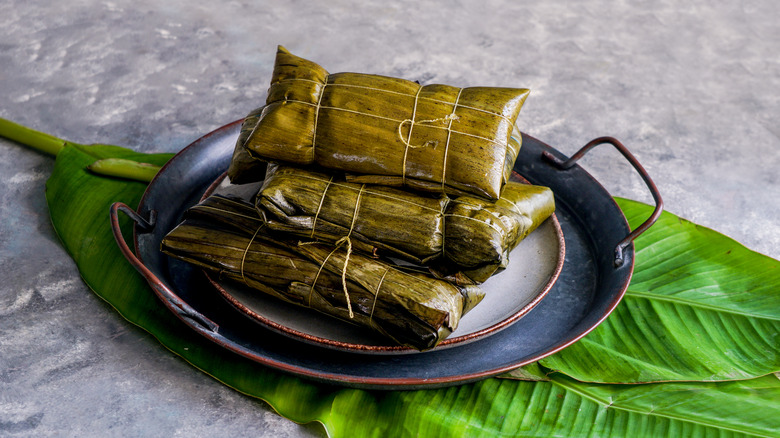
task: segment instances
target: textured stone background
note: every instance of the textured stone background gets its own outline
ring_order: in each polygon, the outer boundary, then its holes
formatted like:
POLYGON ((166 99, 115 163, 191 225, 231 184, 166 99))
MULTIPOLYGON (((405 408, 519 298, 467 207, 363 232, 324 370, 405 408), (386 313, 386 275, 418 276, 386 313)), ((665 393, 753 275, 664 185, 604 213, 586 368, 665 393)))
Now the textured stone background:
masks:
MULTIPOLYGON (((726 234, 758 251, 780 259, 780 25, 780 8, 775 0, 732 1, 538 2, 534 1, 424 2, 348 1, 216 2, 198 0, 165 2, 77 0, 63 2, 0 0, 0 116, 75 142, 120 144, 142 151, 178 151, 204 133, 243 116, 263 102, 277 43, 334 71, 361 71, 455 85, 523 86, 533 89, 519 120, 520 129, 569 154, 594 137, 611 134, 627 144, 658 183, 669 211, 726 234)), ((0 143, 0 436, 185 436, 214 434, 224 436, 322 436, 318 425, 299 426, 278 416, 264 404, 228 389, 170 354, 148 335, 128 323, 86 288, 50 226, 43 190, 54 160, 2 139, 0 143)), ((651 202, 642 182, 616 152, 606 149, 594 152, 582 163, 614 194, 651 202)))

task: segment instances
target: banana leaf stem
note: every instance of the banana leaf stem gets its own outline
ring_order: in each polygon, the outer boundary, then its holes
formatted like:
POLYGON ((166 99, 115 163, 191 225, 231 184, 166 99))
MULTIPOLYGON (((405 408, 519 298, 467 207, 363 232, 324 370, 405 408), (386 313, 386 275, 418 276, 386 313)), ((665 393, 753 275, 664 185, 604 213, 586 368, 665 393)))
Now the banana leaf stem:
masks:
POLYGON ((4 137, 41 152, 56 156, 68 144, 75 144, 41 132, 23 126, 2 118, 0 118, 0 136, 4 137))
POLYGON ((153 179, 160 169, 160 167, 152 164, 138 162, 130 160, 114 158, 109 158, 96 161, 87 167, 87 169, 97 174, 107 176, 117 177, 135 180, 148 183, 153 179))
MULTIPOLYGON (((56 157, 66 145, 84 146, 77 143, 66 141, 53 136, 15 123, 6 119, 0 118, 0 136, 11 140, 36 150, 56 157)), ((159 166, 122 159, 102 159, 92 164, 87 168, 94 173, 106 176, 124 178, 150 183, 159 170, 159 166)))

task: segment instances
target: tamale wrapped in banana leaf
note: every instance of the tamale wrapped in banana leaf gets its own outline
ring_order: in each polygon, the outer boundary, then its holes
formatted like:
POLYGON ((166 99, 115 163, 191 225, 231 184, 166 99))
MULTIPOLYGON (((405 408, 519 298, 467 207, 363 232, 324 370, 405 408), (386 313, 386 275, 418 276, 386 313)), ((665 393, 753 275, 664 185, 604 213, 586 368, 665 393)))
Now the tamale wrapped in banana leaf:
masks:
POLYGON ((269 229, 293 234, 306 239, 334 242, 349 237, 355 248, 367 253, 397 257, 421 265, 431 264, 436 274, 462 282, 482 283, 499 269, 505 267, 511 250, 555 211, 554 197, 550 188, 511 181, 505 185, 499 200, 494 203, 474 196, 425 195, 401 189, 347 182, 334 173, 326 173, 272 163, 256 198, 256 206, 266 219, 269 229))
POLYGON ((163 239, 161 248, 164 253, 217 273, 221 278, 239 282, 256 290, 298 305, 315 309, 326 314, 379 332, 401 344, 424 350, 431 349, 456 329, 461 317, 482 299, 484 293, 476 286, 457 286, 421 273, 404 271, 390 264, 327 244, 318 243, 306 244, 281 239, 264 229, 262 220, 251 203, 213 195, 188 211, 184 220, 163 239))
MULTIPOLYGON (((252 113, 260 115, 248 118, 244 127, 250 134, 240 139, 236 148, 243 148, 252 157, 301 165, 315 164, 327 168, 346 171, 354 182, 403 186, 421 190, 458 194, 468 193, 497 201, 503 184, 507 182, 520 145, 520 135, 512 136, 519 112, 529 92, 524 88, 477 87, 461 88, 436 84, 422 86, 416 82, 397 78, 357 73, 329 73, 319 65, 294 55, 280 45, 265 107, 252 113)), ((230 179, 242 172, 237 164, 231 168, 230 179)))

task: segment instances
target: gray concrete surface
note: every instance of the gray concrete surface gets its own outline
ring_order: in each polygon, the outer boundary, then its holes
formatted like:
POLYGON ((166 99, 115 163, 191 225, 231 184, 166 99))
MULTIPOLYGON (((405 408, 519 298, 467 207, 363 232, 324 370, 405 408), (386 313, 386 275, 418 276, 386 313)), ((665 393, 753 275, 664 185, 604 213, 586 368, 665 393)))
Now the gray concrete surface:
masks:
MULTIPOLYGON (((659 185, 669 211, 731 236, 753 249, 780 259, 780 26, 778 2, 688 1, 588 2, 538 1, 423 2, 409 1, 250 2, 85 0, 63 2, 0 0, 0 116, 76 142, 121 144, 142 151, 178 151, 199 136, 236 119, 263 102, 277 43, 334 71, 361 71, 455 85, 523 86, 533 89, 519 120, 521 129, 570 155, 594 136, 610 135, 622 140, 636 155, 659 185)), ((43 186, 54 160, 4 140, 0 142, 0 436, 323 436, 319 425, 299 426, 278 416, 262 402, 238 394, 172 356, 148 335, 125 321, 86 288, 50 226, 43 186)), ((615 151, 603 149, 586 158, 583 164, 614 194, 649 202, 647 190, 615 151)))

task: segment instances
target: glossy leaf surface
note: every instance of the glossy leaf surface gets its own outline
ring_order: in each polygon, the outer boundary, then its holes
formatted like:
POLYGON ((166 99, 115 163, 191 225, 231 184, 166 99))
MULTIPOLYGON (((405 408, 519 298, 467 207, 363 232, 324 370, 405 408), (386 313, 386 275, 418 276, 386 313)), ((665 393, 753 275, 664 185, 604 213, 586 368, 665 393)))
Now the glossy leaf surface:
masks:
MULTIPOLYGON (((637 240, 636 264, 633 278, 623 301, 607 320, 579 342, 557 354, 542 360, 542 365, 583 381, 623 383, 681 380, 716 381, 752 378, 780 371, 780 262, 751 251, 732 239, 665 212, 656 224, 637 240)), ((633 229, 649 215, 650 207, 628 200, 619 201, 633 229)))

